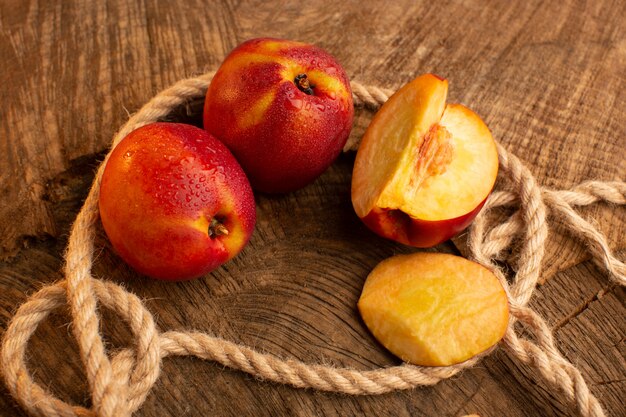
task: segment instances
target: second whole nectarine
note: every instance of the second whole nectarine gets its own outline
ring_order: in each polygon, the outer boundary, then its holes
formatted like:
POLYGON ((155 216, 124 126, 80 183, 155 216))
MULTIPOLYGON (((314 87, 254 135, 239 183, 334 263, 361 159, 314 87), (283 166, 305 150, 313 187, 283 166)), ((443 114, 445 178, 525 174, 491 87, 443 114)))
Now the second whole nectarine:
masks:
POLYGON ((226 58, 216 73, 207 91, 204 112, 204 127, 231 150, 248 175, 254 189, 265 192, 282 193, 298 189, 314 180, 337 158, 351 131, 354 111, 351 90, 348 78, 342 67, 330 54, 313 45, 285 40, 264 38, 250 40, 238 46, 226 58))

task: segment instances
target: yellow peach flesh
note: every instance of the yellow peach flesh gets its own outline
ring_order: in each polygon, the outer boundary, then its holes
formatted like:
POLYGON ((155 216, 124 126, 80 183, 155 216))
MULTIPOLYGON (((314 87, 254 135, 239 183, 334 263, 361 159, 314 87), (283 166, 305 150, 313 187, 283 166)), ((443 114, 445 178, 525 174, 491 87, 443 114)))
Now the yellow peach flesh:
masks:
POLYGON ((417 78, 396 92, 375 115, 363 138, 355 161, 352 184, 353 205, 358 216, 363 218, 375 207, 390 207, 385 200, 388 195, 389 184, 398 183, 405 167, 415 167, 413 149, 417 149, 431 126, 440 120, 444 110, 448 87, 448 83, 431 74, 427 74, 417 78))
POLYGON ((438 125, 444 128, 450 135, 450 145, 453 150, 454 156, 448 159, 446 167, 435 175, 427 175, 414 187, 410 182, 412 176, 397 176, 398 181, 389 185, 381 197, 381 203, 383 207, 397 208, 421 220, 435 220, 455 218, 464 215, 478 206, 489 194, 493 188, 497 176, 498 166, 497 150, 489 129, 477 115, 462 105, 448 104, 438 125), (388 196, 386 200, 382 196, 388 196))
POLYGON ((496 277, 489 271, 480 265, 457 256, 435 253, 415 253, 417 254, 395 256, 380 263, 369 275, 364 286, 358 305, 363 320, 374 336, 388 349, 403 360, 417 365, 430 366, 446 366, 465 361, 495 345, 505 334, 508 323, 508 306, 506 294, 496 277))
POLYGON ((497 150, 489 129, 475 113, 461 105, 446 105, 447 83, 429 74, 417 78, 394 94, 375 116, 365 134, 355 162, 352 187, 353 204, 358 217, 365 217, 373 209, 398 209, 415 219, 433 221, 458 218, 474 210, 488 196, 494 185, 498 169, 497 150))

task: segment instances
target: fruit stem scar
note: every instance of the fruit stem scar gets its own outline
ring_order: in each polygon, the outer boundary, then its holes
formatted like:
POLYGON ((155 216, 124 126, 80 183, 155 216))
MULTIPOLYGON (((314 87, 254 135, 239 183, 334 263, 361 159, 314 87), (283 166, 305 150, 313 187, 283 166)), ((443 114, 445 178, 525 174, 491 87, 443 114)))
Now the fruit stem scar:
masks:
POLYGON ((216 238, 223 235, 228 235, 229 233, 228 229, 224 226, 224 224, 214 217, 211 221, 209 226, 208 229, 208 234, 210 238, 216 238))
POLYGON ((294 79, 294 82, 296 86, 297 86, 299 90, 309 95, 314 95, 313 87, 315 89, 315 85, 311 83, 310 82, 306 74, 302 73, 297 75, 294 79))

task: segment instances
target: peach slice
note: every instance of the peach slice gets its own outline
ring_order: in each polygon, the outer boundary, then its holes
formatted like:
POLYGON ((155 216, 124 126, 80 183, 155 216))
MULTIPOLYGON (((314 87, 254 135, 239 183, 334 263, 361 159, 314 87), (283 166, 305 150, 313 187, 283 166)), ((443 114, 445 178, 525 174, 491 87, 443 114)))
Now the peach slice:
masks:
POLYGON ((398 255, 385 260, 375 267, 366 280, 358 305, 360 313, 366 325, 378 341, 395 355, 407 362, 424 366, 447 366, 465 361, 495 345, 505 334, 509 319, 508 303, 506 293, 495 275, 481 265, 457 256, 439 253, 415 253, 410 255, 398 255))
POLYGON ((476 114, 460 104, 446 104, 448 81, 430 73, 417 78, 397 91, 380 109, 369 125, 356 156, 352 181, 352 200, 355 211, 369 228, 384 237, 417 247, 430 247, 449 239, 467 227, 480 210, 494 186, 498 170, 498 157, 495 143, 488 128, 476 114))

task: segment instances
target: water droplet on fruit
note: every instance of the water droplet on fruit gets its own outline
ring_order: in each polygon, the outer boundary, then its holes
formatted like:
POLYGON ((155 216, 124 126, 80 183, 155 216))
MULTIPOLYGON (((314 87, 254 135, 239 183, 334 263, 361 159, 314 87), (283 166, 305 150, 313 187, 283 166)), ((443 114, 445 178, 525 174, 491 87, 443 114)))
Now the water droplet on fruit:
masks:
POLYGON ((132 157, 135 152, 133 151, 128 151, 124 154, 124 158, 128 158, 132 157))
POLYGON ((297 110, 301 110, 303 107, 303 100, 299 98, 294 97, 292 98, 288 98, 287 103, 292 107, 297 110))

